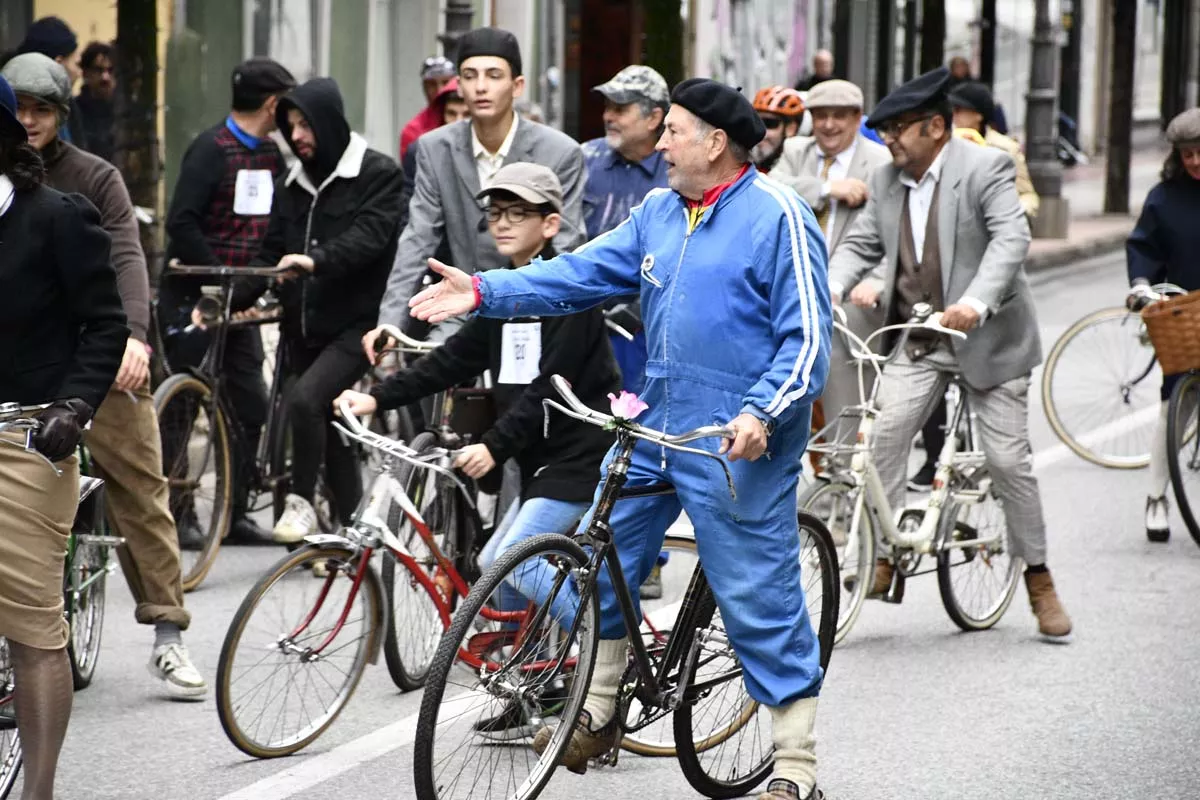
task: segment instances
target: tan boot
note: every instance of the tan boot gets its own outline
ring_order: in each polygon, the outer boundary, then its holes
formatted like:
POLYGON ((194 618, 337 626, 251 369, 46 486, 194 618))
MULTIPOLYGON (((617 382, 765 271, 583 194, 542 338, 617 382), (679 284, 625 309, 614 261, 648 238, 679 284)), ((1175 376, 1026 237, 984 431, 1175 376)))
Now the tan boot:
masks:
MULTIPOLYGON (((895 567, 886 559, 876 559, 874 574, 871 586, 866 596, 869 599, 876 599, 886 594, 891 585, 895 567)), ((857 582, 857 576, 849 576, 842 581, 847 592, 854 592, 857 582)))
POLYGON ((818 700, 814 697, 797 700, 787 706, 770 708, 772 719, 772 733, 775 750, 774 779, 768 784, 767 791, 759 796, 757 800, 821 800, 823 795, 816 786, 816 766, 814 726, 818 700))
POLYGON ((1072 627, 1071 622, 1057 594, 1050 572, 1031 573, 1026 570, 1025 579, 1032 609, 1038 621, 1039 633, 1048 641, 1063 643, 1068 642, 1072 627))
MULTIPOLYGON (((613 718, 620 681, 628 663, 628 650, 629 640, 627 636, 616 640, 602 640, 598 642, 591 683, 579 719, 559 763, 577 774, 585 774, 590 760, 616 750, 622 738, 620 722, 613 718)), ((546 726, 539 730, 534 738, 533 749, 540 757, 548 747, 556 729, 546 726)), ((610 763, 615 764, 615 754, 610 763)))

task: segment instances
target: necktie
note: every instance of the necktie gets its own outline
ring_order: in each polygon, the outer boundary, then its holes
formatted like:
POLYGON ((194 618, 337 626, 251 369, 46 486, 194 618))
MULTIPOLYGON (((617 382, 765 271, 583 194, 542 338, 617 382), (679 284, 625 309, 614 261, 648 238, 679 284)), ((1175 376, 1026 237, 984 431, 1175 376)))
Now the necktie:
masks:
MULTIPOLYGON (((825 207, 815 215, 820 228, 824 233, 826 230, 826 225, 832 209, 833 199, 827 197, 825 207)), ((836 156, 825 155, 823 158, 823 166, 820 174, 820 178, 823 182, 828 180, 829 173, 832 165, 836 159, 836 156)))

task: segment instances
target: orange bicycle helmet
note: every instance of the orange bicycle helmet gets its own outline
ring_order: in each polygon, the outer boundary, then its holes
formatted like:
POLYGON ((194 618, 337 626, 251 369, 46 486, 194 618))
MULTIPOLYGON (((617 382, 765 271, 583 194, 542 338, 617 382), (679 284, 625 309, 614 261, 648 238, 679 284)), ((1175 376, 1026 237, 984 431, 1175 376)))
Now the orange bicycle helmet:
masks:
POLYGON ((753 107, 756 111, 773 113, 785 117, 798 117, 804 114, 805 109, 802 97, 799 92, 794 89, 777 85, 759 90, 753 101, 753 107))

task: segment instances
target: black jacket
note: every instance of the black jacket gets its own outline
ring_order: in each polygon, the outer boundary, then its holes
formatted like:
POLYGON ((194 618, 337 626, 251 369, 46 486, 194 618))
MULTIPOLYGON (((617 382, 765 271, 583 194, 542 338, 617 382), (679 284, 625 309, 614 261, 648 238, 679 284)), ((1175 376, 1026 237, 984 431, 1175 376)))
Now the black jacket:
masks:
MULTIPOLYGON (((283 133, 291 140, 291 129, 286 120, 289 107, 300 110, 311 125, 318 145, 313 163, 299 163, 276 184, 270 221, 255 264, 273 266, 287 253, 309 254, 316 265, 312 275, 284 282, 278 291, 284 310, 284 331, 289 336, 319 347, 352 328, 365 332, 376 325, 378 309, 396 251, 402 207, 402 171, 391 158, 368 148, 364 138, 350 132, 343 114, 341 96, 333 79, 319 78, 304 83, 280 102, 277 116, 283 133)), ((248 307, 264 284, 247 283, 238 292, 234 308, 248 307)))
POLYGON ((17 192, 13 203, 0 218, 0 401, 33 404, 78 397, 95 410, 100 406, 119 368, 129 332, 109 255, 110 238, 100 225, 99 211, 79 194, 66 195, 44 186, 17 192))
POLYGON ((1200 226, 1197 221, 1200 210, 1200 182, 1185 176, 1159 183, 1148 194, 1136 226, 1126 242, 1128 276, 1131 282, 1141 277, 1153 284, 1163 282, 1174 283, 1189 291, 1200 289, 1200 226))
MULTIPOLYGON (((497 382, 493 390, 499 419, 482 438, 498 464, 515 457, 522 472, 522 498, 543 497, 575 502, 590 501, 600 478, 600 466, 615 437, 609 432, 552 410, 548 438, 544 437, 543 398, 560 399, 548 380, 553 373, 563 375, 583 402, 600 410, 608 410, 607 393, 620 391, 620 376, 610 345, 601 309, 558 317, 503 320, 474 317, 440 347, 418 360, 411 368, 392 377, 372 390, 382 408, 401 407, 490 371, 497 382), (500 383, 503 329, 507 323, 541 322, 541 354, 538 377, 528 385, 500 383)), ((552 257, 554 252, 548 248, 541 256, 552 257)))

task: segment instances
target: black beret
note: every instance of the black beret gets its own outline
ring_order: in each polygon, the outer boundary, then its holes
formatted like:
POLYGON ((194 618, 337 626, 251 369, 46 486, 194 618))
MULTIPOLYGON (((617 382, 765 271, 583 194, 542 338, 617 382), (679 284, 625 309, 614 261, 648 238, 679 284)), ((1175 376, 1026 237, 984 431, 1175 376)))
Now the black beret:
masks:
POLYGON ((243 62, 235 67, 231 75, 231 84, 234 95, 247 96, 264 96, 285 92, 295 88, 296 82, 292 74, 281 64, 269 58, 263 57, 255 57, 243 62))
POLYGON ((979 82, 969 81, 958 84, 949 92, 949 100, 954 108, 965 108, 980 113, 983 117, 985 123, 990 123, 994 116, 995 110, 995 103, 991 93, 987 86, 979 82))
POLYGON ((500 28, 484 27, 472 30, 462 35, 457 44, 456 57, 456 65, 461 70, 463 62, 469 58, 479 56, 495 56, 508 61, 514 78, 522 74, 522 62, 519 44, 514 34, 500 28))
POLYGON ((748 149, 752 148, 764 138, 766 131, 765 126, 749 100, 737 89, 717 81, 703 78, 691 78, 676 85, 670 96, 671 103, 679 105, 714 127, 725 131, 733 141, 748 149))
POLYGON ((947 85, 950 80, 949 70, 944 65, 921 75, 898 87, 882 99, 871 113, 866 123, 869 128, 875 128, 884 122, 907 112, 932 108, 947 97, 947 85))

